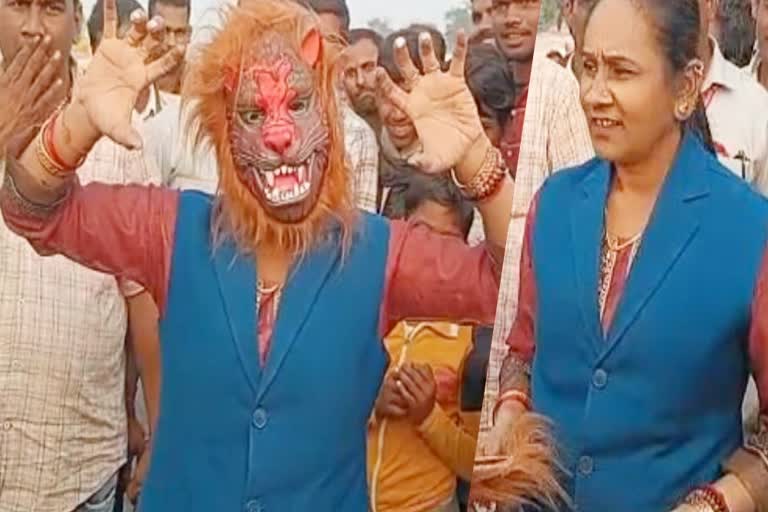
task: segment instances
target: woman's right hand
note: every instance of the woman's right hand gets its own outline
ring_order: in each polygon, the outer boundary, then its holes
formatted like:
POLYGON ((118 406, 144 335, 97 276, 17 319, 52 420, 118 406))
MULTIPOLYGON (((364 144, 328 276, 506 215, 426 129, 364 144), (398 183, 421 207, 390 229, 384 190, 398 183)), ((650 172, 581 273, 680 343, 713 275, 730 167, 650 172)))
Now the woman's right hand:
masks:
POLYGON ((500 405, 497 411, 493 427, 485 434, 480 437, 479 444, 479 452, 481 456, 498 456, 507 455, 505 448, 506 440, 520 417, 528 412, 523 405, 516 401, 509 400, 500 405))
POLYGON ((73 153, 85 153, 101 136, 105 136, 130 149, 136 149, 142 146, 141 138, 132 125, 132 114, 139 94, 159 78, 174 69, 184 54, 184 46, 176 46, 155 59, 156 49, 163 45, 164 24, 161 18, 150 20, 140 11, 134 12, 131 18, 131 26, 124 38, 118 38, 116 0, 104 0, 104 36, 84 75, 77 81, 69 111, 68 125, 73 132, 77 130, 75 145, 86 146, 71 148, 73 153))

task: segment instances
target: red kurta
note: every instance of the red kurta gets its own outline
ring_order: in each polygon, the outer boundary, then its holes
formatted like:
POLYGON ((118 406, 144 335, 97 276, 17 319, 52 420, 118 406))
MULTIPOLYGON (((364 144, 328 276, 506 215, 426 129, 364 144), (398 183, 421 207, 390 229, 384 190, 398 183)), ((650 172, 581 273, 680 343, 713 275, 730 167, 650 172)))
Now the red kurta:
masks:
MULTIPOLYGON (((81 186, 75 183, 65 200, 51 217, 42 218, 29 214, 7 193, 2 194, 3 213, 10 228, 30 240, 40 253, 60 253, 91 268, 141 283, 153 296, 161 312, 165 310, 170 274, 179 196, 178 191, 158 187, 130 186, 114 186, 97 183, 81 186)), ((470 248, 460 239, 435 234, 425 227, 394 221, 391 226, 384 296, 381 303, 380 326, 382 337, 400 320, 406 318, 447 319, 458 322, 491 325, 494 320, 499 281, 500 248, 470 248)), ((263 308, 265 315, 260 321, 260 352, 266 357, 274 315, 268 314, 270 308, 263 308)))
MULTIPOLYGON (((532 362, 535 350, 535 323, 537 303, 537 293, 531 251, 531 240, 536 213, 537 200, 534 199, 527 218, 520 269, 520 279, 518 311, 507 340, 510 352, 514 357, 527 364, 532 362)), ((765 252, 754 294, 749 335, 749 356, 760 399, 760 413, 763 418, 768 418, 768 252, 765 252)), ((620 301, 636 250, 640 241, 628 245, 618 252, 607 251, 605 242, 603 246, 599 289, 595 291, 595 300, 599 302, 603 330, 607 331, 620 301)))

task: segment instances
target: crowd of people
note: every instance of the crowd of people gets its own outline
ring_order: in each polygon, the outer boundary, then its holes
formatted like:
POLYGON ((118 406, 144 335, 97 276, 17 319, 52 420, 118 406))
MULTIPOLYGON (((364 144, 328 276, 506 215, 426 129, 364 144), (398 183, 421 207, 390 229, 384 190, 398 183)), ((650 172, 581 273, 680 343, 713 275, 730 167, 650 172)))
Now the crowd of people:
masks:
POLYGON ((580 81, 581 115, 585 116, 597 158, 554 176, 539 190, 516 234, 510 229, 490 362, 483 426, 491 429, 481 439, 478 460, 502 450, 504 437, 530 409, 551 419, 567 474, 563 479, 576 510, 764 510, 768 477, 766 434, 766 349, 760 335, 765 216, 768 109, 761 63, 766 57, 766 2, 686 1, 564 0, 562 13, 575 43, 572 54, 549 54, 580 81), (705 262, 739 246, 738 263, 705 262), (715 268, 741 269, 712 280, 703 277, 715 268), (717 316, 737 313, 741 320, 720 322, 717 316))
POLYGON ((768 138, 768 2, 761 0, 561 0, 562 16, 575 43, 572 54, 556 55, 537 48, 541 0, 472 0, 472 32, 452 45, 436 27, 416 23, 386 35, 353 26, 345 0, 242 0, 225 11, 224 28, 210 41, 194 42, 190 0, 150 0, 146 15, 135 0, 98 0, 86 21, 79 0, 0 0, 0 133, 3 221, 0 241, 0 512, 113 512, 139 504, 140 510, 273 510, 353 510, 425 512, 505 510, 505 503, 472 502, 470 488, 475 462, 504 453, 504 439, 523 415, 535 412, 552 419, 565 470, 563 486, 579 510, 758 512, 768 509, 768 366, 763 313, 768 138), (323 214, 335 216, 346 249, 347 198, 372 241, 352 243, 343 280, 324 275, 325 248, 308 251, 323 214), (355 442, 357 424, 365 424, 365 454, 333 445, 340 437, 355 442), (236 343, 213 350, 206 341, 231 336, 236 343), (306 15, 320 28, 321 38, 294 18, 306 15), (234 262, 241 253, 255 256, 255 270, 234 262), (192 228, 201 214, 213 240, 192 228), (265 225, 247 223, 254 212, 271 220, 265 225), (198 197, 216 197, 204 216, 198 197), (285 410, 284 401, 298 402, 303 411, 285 410), (272 170, 245 174, 256 163, 272 170), (212 244, 215 262, 200 248, 212 244))
MULTIPOLYGON (((112 511, 134 503, 156 506, 142 491, 150 463, 161 409, 160 391, 164 370, 160 355, 166 344, 159 297, 146 280, 117 279, 91 269, 107 270, 83 260, 41 256, 18 234, 20 227, 3 225, 2 306, 3 367, 0 376, 3 391, 0 490, 2 511, 112 511)), ((405 320, 392 327, 383 340, 389 367, 368 426, 367 482, 372 510, 455 510, 465 507, 474 456, 493 315, 487 313, 478 325, 441 321, 405 320)), ((477 243, 485 237, 480 214, 455 177, 427 175, 413 158, 425 144, 403 107, 381 95, 375 70, 385 68, 394 85, 409 90, 395 43, 402 39, 419 73, 429 72, 418 37, 430 34, 436 65, 447 74, 450 64, 443 35, 431 26, 412 25, 384 38, 369 29, 350 29, 350 15, 344 0, 313 0, 302 3, 317 16, 328 45, 339 42, 345 46, 334 66, 334 94, 338 101, 347 171, 355 205, 360 210, 408 222, 410 226, 428 226, 430 231, 465 244, 472 231, 477 243)), ((103 44, 112 44, 113 38, 136 38, 137 25, 156 43, 144 51, 149 61, 193 40, 188 0, 156 0, 142 20, 136 0, 118 0, 110 11, 109 1, 99 0, 86 21, 78 0, 65 0, 56 5, 35 1, 2 5, 2 55, 7 56, 2 93, 7 103, 31 99, 20 111, 3 117, 3 146, 8 152, 17 134, 42 123, 59 102, 72 100, 103 44), (38 97, 45 84, 57 95, 38 97)), ((131 126, 144 142, 140 151, 117 137, 101 137, 78 164, 79 183, 144 184, 215 193, 221 189, 220 155, 211 139, 198 144, 199 117, 192 116, 195 104, 182 102, 190 60, 167 69, 138 94, 131 113, 131 126)), ((513 85, 500 54, 491 51, 490 69, 481 54, 491 49, 471 46, 472 88, 483 114, 483 122, 493 143, 504 148, 505 160, 516 158, 522 129, 522 109, 514 107, 513 85), (507 116, 519 119, 512 135, 505 134, 507 116)), ((275 298, 259 290, 260 311, 275 298)), ((186 53, 192 60, 204 49, 191 47, 186 53)), ((527 46, 532 58, 534 30, 527 46)))

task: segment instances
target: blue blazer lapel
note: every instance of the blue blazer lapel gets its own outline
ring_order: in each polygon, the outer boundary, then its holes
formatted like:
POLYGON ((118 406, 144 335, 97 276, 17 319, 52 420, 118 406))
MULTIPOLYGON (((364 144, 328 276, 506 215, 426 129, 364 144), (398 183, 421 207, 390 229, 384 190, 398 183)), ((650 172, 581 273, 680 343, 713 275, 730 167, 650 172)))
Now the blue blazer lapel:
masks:
POLYGON ((608 345, 600 360, 605 358, 617 345, 671 270, 675 263, 694 237, 699 227, 700 209, 709 193, 705 169, 706 150, 691 134, 683 137, 680 149, 658 198, 629 274, 625 289, 608 334, 608 345))
POLYGON ((329 240, 313 250, 293 267, 286 282, 280 303, 270 349, 257 395, 257 401, 261 400, 276 377, 285 359, 301 332, 332 271, 340 265, 340 242, 338 233, 334 231, 329 240))
POLYGON ((256 320, 257 316, 256 295, 256 279, 255 260, 253 256, 240 254, 235 242, 227 240, 221 247, 217 248, 214 257, 214 262, 222 300, 224 304, 226 315, 241 364, 254 393, 256 392, 259 378, 259 361, 257 349, 257 333, 256 320))
POLYGON ((600 166, 586 176, 582 183, 582 193, 576 200, 571 213, 572 246, 571 251, 574 258, 575 272, 579 302, 586 329, 596 351, 604 343, 599 313, 598 297, 600 254, 602 243, 604 219, 604 211, 610 178, 610 163, 604 161, 600 166))

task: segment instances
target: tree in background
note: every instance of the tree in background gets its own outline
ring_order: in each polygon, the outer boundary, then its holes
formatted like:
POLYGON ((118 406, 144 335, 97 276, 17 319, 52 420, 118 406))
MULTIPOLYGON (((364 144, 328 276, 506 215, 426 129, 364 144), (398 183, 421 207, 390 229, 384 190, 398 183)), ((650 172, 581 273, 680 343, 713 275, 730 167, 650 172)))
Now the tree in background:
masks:
POLYGON ((539 24, 540 28, 545 30, 554 27, 559 28, 562 21, 561 18, 561 9, 559 0, 542 0, 541 12, 539 24))
POLYGON ((386 37, 394 31, 390 25, 389 21, 385 19, 377 17, 369 20, 367 24, 370 29, 376 32, 384 38, 386 37))
POLYGON ((448 51, 451 52, 459 30, 463 29, 466 34, 470 34, 473 26, 471 16, 471 8, 469 3, 466 3, 462 6, 458 6, 450 9, 444 14, 445 28, 445 39, 449 46, 448 51))

